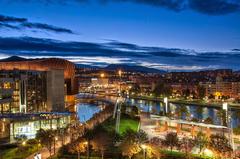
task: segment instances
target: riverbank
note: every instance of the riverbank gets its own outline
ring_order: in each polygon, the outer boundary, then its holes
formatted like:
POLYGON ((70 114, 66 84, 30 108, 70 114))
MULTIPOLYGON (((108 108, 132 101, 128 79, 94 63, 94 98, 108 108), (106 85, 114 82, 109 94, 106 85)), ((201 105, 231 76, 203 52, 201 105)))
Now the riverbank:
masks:
MULTIPOLYGON (((198 106, 207 107, 222 108, 222 103, 207 103, 203 101, 198 100, 192 101, 180 99, 168 99, 168 101, 169 103, 178 104, 193 105, 198 106)), ((146 100, 158 102, 163 102, 163 98, 159 98, 146 96, 129 96, 129 98, 141 100, 146 100)), ((240 103, 239 105, 235 105, 229 104, 229 108, 235 110, 240 110, 240 103)))

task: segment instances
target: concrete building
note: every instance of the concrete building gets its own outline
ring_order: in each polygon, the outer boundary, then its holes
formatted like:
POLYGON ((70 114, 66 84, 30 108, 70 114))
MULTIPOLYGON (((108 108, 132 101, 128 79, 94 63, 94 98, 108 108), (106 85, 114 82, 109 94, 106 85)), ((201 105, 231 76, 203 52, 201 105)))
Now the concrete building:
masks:
POLYGON ((232 98, 236 98, 234 99, 240 98, 240 82, 238 82, 224 81, 222 77, 220 76, 218 76, 215 82, 200 82, 200 85, 204 86, 206 89, 206 96, 210 96, 211 95, 215 96, 215 98, 220 98, 224 96, 227 97, 232 98))
POLYGON ((16 56, 12 56, 12 57, 5 59, 0 60, 0 70, 15 70, 34 71, 44 71, 57 70, 61 69, 64 70, 64 79, 65 87, 67 95, 72 95, 77 93, 78 91, 77 81, 75 78, 75 65, 71 62, 63 59, 53 58, 32 59, 27 59, 16 56))
POLYGON ((0 111, 2 113, 36 113, 41 112, 64 111, 64 70, 36 71, 23 71, 15 70, 13 71, 0 71, 0 84, 1 86, 0 91, 0 95, 3 99, 0 99, 0 106, 1 104, 0 111))

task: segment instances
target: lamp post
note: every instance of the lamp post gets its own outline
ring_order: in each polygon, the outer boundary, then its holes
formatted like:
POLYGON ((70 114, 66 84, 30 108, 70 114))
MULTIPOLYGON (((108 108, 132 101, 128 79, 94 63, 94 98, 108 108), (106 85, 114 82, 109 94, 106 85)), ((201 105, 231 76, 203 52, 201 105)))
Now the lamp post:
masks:
POLYGON ((56 141, 58 141, 58 137, 55 137, 54 140, 54 154, 55 156, 56 148, 56 141))
POLYGON ((89 159, 89 142, 87 141, 83 143, 85 144, 84 145, 88 146, 87 147, 87 159, 89 159))
POLYGON ((101 78, 104 78, 105 76, 104 72, 103 74, 102 72, 100 75, 101 78))
POLYGON ((143 150, 144 155, 144 159, 146 159, 146 154, 147 146, 143 144, 141 146, 143 150))
POLYGON ((166 97, 164 98, 165 108, 165 115, 167 115, 168 109, 168 98, 166 97))
MULTIPOLYGON (((116 112, 117 116, 116 121, 116 125, 115 130, 117 134, 119 131, 120 122, 121 112, 121 103, 116 102, 118 103, 116 103, 116 112)), ((121 90, 121 81, 122 71, 120 70, 119 69, 118 74, 120 78, 119 87, 119 93, 120 101, 121 99, 122 101, 121 97, 122 99, 121 90)), ((117 100, 118 102, 119 100, 117 100)))
POLYGON ((235 145, 234 147, 233 132, 231 122, 231 116, 228 112, 228 103, 223 103, 222 107, 223 111, 224 109, 226 113, 226 121, 227 127, 229 131, 229 141, 231 144, 234 152, 234 149, 235 145))
POLYGON ((22 144, 22 146, 25 146, 26 145, 26 141, 23 141, 22 144))
POLYGON ((118 74, 120 78, 119 85, 119 94, 121 98, 121 83, 122 71, 120 70, 119 69, 118 74))

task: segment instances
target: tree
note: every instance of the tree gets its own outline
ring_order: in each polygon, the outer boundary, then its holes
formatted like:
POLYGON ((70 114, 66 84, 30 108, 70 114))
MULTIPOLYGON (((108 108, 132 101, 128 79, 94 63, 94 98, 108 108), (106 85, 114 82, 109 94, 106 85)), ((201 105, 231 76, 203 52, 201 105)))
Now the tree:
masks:
POLYGON ((120 146, 122 153, 123 156, 127 156, 128 158, 132 158, 132 156, 140 152, 141 150, 141 149, 140 145, 136 143, 132 143, 128 141, 124 140, 121 144, 120 146))
POLYGON ((40 143, 45 146, 47 146, 45 147, 49 150, 50 154, 51 157, 51 151, 52 145, 55 139, 55 131, 54 131, 50 129, 48 130, 41 129, 39 130, 38 131, 36 135, 36 139, 41 141, 40 142, 40 143))
POLYGON ((80 159, 80 157, 81 153, 82 153, 86 152, 87 140, 81 137, 79 138, 75 141, 71 143, 68 147, 68 151, 72 153, 73 153, 77 152, 78 156, 78 159, 80 159))
POLYGON ((148 139, 147 135, 143 130, 139 130, 136 134, 136 138, 138 143, 141 144, 145 143, 148 139))
POLYGON ((213 121, 211 117, 207 117, 204 121, 205 124, 213 124, 213 121))
POLYGON ((137 84, 133 84, 130 90, 129 91, 131 95, 131 93, 138 94, 141 92, 140 86, 137 84))
POLYGON ((27 140, 27 136, 25 135, 18 135, 20 136, 16 136, 15 139, 17 142, 18 143, 20 143, 26 140, 27 140))
POLYGON ((153 158, 154 157, 158 159, 160 159, 162 155, 161 153, 161 149, 160 149, 162 145, 161 142, 162 144, 162 140, 159 138, 155 137, 151 139, 147 145, 147 155, 149 158, 153 158))
POLYGON ((216 97, 212 94, 210 94, 208 98, 210 99, 214 99, 216 97))
POLYGON ((189 89, 188 88, 183 90, 183 95, 185 98, 189 97, 191 93, 189 89))
POLYGON ((190 115, 190 114, 186 106, 187 105, 181 105, 177 108, 178 110, 179 119, 180 117, 182 120, 184 114, 186 117, 190 115))
POLYGON ((153 91, 154 95, 157 96, 164 96, 168 97, 168 96, 172 95, 172 88, 168 85, 164 84, 163 82, 159 82, 155 87, 153 91))
POLYGON ((102 159, 104 158, 104 153, 108 147, 112 144, 112 138, 105 132, 100 132, 96 134, 95 135, 93 139, 93 149, 101 152, 102 159))
POLYGON ((210 148, 220 156, 222 156, 226 153, 228 152, 232 152, 232 148, 228 140, 225 136, 226 135, 214 134, 210 136, 210 139, 209 144, 210 148))
POLYGON ((199 98, 202 99, 204 98, 206 94, 206 90, 204 86, 198 85, 197 89, 198 95, 199 98))
POLYGON ((227 126, 226 114, 226 110, 221 109, 221 111, 220 109, 217 113, 217 116, 220 120, 222 125, 225 126, 227 126))
POLYGON ((206 135, 200 131, 201 132, 198 132, 197 136, 195 138, 195 143, 196 145, 199 149, 199 154, 201 154, 204 148, 205 149, 207 147, 208 143, 208 139, 206 135))
POLYGON ((198 116, 198 120, 202 118, 203 111, 203 107, 199 106, 197 108, 196 106, 195 112, 197 115, 198 116))
POLYGON ((183 137, 182 140, 180 140, 179 144, 181 149, 183 149, 184 150, 187 155, 189 151, 190 153, 192 149, 195 145, 195 143, 193 139, 187 137, 183 137))
POLYGON ((88 129, 85 134, 84 136, 87 140, 87 158, 91 157, 90 156, 90 151, 91 147, 90 143, 94 136, 94 131, 92 129, 88 129))
POLYGON ((139 132, 136 132, 130 129, 126 131, 123 136, 123 140, 120 146, 122 153, 123 156, 128 156, 130 158, 135 154, 139 153, 141 150, 141 145, 147 141, 147 135, 144 131, 140 130, 139 132))
POLYGON ((237 127, 233 129, 233 133, 236 135, 240 135, 240 126, 237 127))
POLYGON ((177 146, 178 146, 179 142, 179 140, 177 135, 178 134, 174 132, 170 132, 166 134, 168 135, 165 136, 165 140, 163 142, 164 145, 168 147, 170 147, 172 153, 172 149, 177 146))

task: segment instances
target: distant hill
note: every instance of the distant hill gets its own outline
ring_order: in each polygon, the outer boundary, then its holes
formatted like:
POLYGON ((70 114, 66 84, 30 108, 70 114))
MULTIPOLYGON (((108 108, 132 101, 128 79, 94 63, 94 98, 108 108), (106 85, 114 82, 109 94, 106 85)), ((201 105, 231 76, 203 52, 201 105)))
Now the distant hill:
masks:
POLYGON ((113 70, 113 71, 121 69, 125 71, 134 72, 149 73, 165 73, 167 72, 163 70, 153 69, 155 68, 150 68, 142 66, 134 66, 122 64, 111 64, 109 65, 103 69, 112 70, 113 70))
POLYGON ((236 70, 238 71, 233 71, 236 73, 240 73, 240 70, 236 70))
POLYGON ((29 60, 18 56, 12 56, 4 59, 1 59, 0 62, 6 62, 19 61, 25 61, 29 60))
POLYGON ((102 69, 100 67, 88 65, 82 64, 75 64, 76 68, 85 68, 98 69, 102 69))

